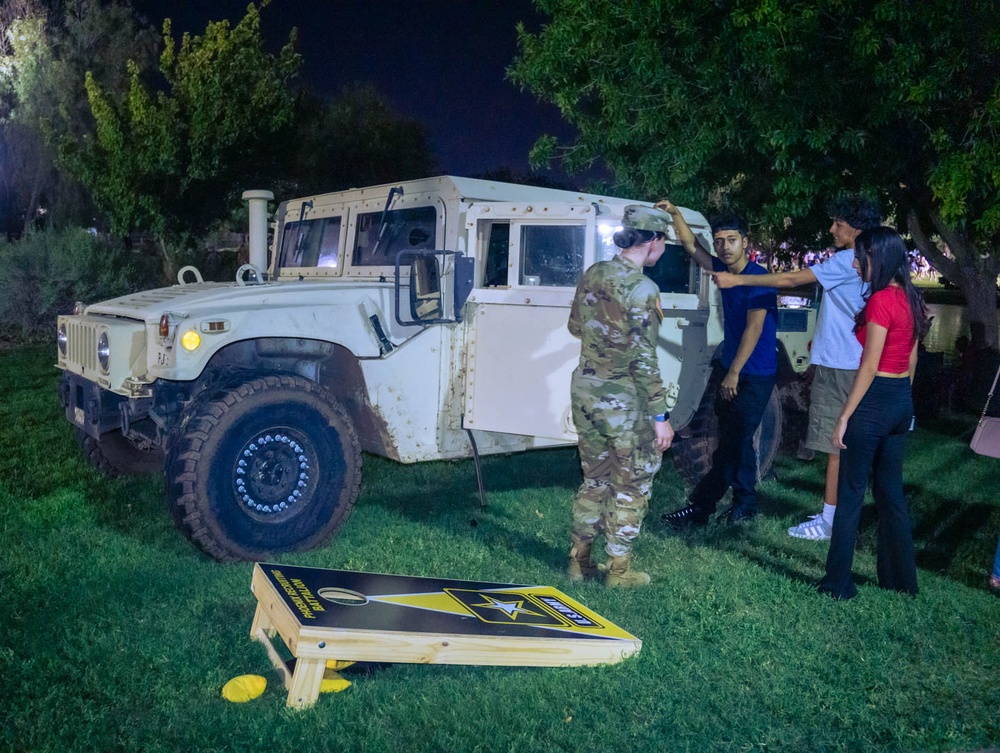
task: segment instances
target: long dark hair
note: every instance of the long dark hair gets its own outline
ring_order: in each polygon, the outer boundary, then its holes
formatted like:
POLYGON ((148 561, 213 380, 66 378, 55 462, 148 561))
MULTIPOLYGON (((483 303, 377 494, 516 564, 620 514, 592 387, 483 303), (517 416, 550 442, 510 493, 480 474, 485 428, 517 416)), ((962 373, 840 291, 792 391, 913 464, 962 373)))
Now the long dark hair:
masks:
POLYGON ((910 276, 910 266, 906 247, 902 239, 894 229, 886 226, 882 226, 863 231, 855 240, 855 252, 862 278, 869 277, 870 287, 865 297, 865 306, 856 314, 854 331, 859 332, 866 324, 865 313, 868 301, 873 294, 884 289, 894 282, 902 288, 913 316, 915 340, 923 337, 929 329, 930 321, 922 295, 912 283, 910 276))

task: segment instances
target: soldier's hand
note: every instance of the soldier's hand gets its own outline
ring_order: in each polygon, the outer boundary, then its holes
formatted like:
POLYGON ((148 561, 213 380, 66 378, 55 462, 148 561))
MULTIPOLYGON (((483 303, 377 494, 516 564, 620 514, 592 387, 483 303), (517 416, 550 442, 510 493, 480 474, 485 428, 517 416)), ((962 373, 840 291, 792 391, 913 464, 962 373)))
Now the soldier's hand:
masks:
POLYGON ((724 400, 732 400, 737 396, 738 390, 738 374, 733 374, 732 372, 728 372, 725 377, 724 377, 720 386, 720 393, 724 400))
POLYGON ((739 279, 739 275, 736 275, 729 272, 716 272, 712 274, 713 282, 721 289, 727 289, 737 286, 739 279))
POLYGON ((674 435, 674 431, 668 419, 667 421, 659 422, 654 421, 654 428, 656 436, 655 443, 656 448, 661 452, 663 452, 670 448, 674 435))

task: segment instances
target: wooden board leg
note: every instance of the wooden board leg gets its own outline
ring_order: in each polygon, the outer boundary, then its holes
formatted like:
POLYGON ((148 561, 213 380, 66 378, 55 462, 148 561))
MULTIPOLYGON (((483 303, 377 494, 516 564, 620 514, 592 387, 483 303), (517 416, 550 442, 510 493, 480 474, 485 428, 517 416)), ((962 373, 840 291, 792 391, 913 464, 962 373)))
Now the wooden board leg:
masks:
POLYGON ((317 701, 327 662, 323 659, 300 659, 296 659, 286 706, 299 709, 309 708, 317 701))
POLYGON ((276 633, 276 630, 262 605, 258 603, 255 613, 251 628, 250 635, 251 639, 258 639, 258 635, 262 630, 268 637, 273 638, 276 633))
POLYGON ((274 635, 269 635, 266 628, 260 628, 256 634, 251 637, 263 644, 272 663, 272 665, 282 678, 283 683, 287 690, 292 687, 292 675, 284 661, 273 643, 274 635))

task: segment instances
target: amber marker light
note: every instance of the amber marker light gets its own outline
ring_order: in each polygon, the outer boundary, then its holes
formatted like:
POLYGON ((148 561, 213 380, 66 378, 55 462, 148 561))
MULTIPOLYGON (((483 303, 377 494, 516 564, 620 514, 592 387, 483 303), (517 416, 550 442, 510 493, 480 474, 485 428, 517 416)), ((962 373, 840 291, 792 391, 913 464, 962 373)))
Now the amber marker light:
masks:
POLYGON ((200 334, 194 330, 188 330, 181 336, 181 344, 184 349, 188 351, 194 351, 200 346, 201 342, 200 334))
POLYGON ((169 335, 170 324, 168 316, 165 314, 160 317, 159 323, 159 336, 165 340, 169 335))

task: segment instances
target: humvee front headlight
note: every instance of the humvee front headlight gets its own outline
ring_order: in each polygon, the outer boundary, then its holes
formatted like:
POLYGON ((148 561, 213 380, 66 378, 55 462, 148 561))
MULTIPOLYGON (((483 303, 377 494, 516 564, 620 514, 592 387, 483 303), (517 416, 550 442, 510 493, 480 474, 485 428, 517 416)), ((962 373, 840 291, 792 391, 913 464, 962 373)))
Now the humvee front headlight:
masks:
POLYGON ((98 338, 97 347, 97 357, 101 368, 104 373, 108 373, 109 369, 110 355, 110 349, 109 340, 107 332, 102 332, 98 338))
POLYGON ((57 333, 57 338, 58 348, 61 355, 66 356, 68 345, 68 335, 65 323, 59 325, 57 333))
POLYGON ((201 340, 199 333, 194 330, 188 330, 181 336, 181 344, 184 349, 188 351, 194 351, 200 346, 201 340))

